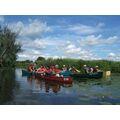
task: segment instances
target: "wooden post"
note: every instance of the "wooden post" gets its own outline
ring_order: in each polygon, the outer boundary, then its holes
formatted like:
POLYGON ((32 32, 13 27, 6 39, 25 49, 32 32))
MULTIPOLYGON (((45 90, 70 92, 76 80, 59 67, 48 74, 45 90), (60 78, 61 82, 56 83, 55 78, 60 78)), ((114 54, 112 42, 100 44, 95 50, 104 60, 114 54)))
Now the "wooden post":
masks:
POLYGON ((105 71, 105 76, 110 76, 111 75, 111 71, 105 71))

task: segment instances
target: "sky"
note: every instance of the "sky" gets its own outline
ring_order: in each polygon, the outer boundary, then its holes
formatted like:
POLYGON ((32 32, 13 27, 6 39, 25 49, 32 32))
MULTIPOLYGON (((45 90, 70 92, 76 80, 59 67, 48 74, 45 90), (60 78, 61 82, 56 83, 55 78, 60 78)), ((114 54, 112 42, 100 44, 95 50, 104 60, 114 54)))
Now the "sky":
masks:
POLYGON ((55 16, 49 15, 42 15, 37 16, 33 15, 31 16, 27 15, 21 16, 22 15, 17 16, 17 15, 13 16, 11 15, 9 16, 0 16, 0 25, 2 26, 6 26, 6 25, 14 32, 20 33, 18 34, 17 40, 22 46, 22 52, 17 54, 17 60, 21 61, 26 60, 32 60, 34 61, 40 56, 47 58, 54 58, 52 59, 61 58, 71 58, 87 60, 98 60, 105 59, 109 60, 120 61, 120 16, 105 16, 89 15, 91 16, 84 15, 86 16, 78 15, 73 16, 63 15, 53 15, 55 16))

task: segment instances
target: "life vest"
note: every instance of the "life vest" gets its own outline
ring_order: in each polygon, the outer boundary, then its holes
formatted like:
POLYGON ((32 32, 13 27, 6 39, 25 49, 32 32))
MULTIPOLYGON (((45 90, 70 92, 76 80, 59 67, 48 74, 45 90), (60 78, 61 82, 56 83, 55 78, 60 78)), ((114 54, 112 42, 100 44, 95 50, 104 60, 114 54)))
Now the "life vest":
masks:
POLYGON ((55 73, 60 73, 62 71, 58 68, 55 68, 55 73))
POLYGON ((45 70, 45 68, 41 67, 38 69, 38 72, 44 72, 45 70))
POLYGON ((51 73, 52 71, 52 69, 48 68, 50 69, 46 69, 45 72, 47 73, 51 73))

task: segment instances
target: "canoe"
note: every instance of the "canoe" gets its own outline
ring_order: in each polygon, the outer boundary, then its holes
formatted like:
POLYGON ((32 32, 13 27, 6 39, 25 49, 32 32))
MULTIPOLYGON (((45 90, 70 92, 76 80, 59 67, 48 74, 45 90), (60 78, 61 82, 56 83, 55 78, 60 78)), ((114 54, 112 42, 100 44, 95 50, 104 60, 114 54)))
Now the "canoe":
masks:
POLYGON ((63 75, 63 77, 70 77, 71 73, 71 71, 63 71, 62 70, 61 75, 63 75))
POLYGON ((34 74, 34 72, 30 72, 26 70, 23 69, 22 72, 22 76, 33 76, 34 74))
POLYGON ((75 73, 70 75, 75 78, 79 78, 83 79, 86 78, 84 79, 88 78, 92 79, 93 78, 98 79, 103 77, 103 72, 97 72, 95 73, 82 74, 79 74, 75 73))
POLYGON ((62 83, 67 84, 71 84, 73 81, 72 77, 64 77, 50 76, 46 76, 42 75, 44 76, 39 76, 40 79, 44 79, 46 81, 50 81, 62 83))
POLYGON ((43 75, 40 73, 29 72, 26 70, 22 70, 22 76, 35 76, 37 78, 43 79, 47 81, 52 81, 62 83, 63 83, 67 84, 65 83, 70 84, 72 83, 72 77, 63 77, 51 76, 47 76, 43 75))

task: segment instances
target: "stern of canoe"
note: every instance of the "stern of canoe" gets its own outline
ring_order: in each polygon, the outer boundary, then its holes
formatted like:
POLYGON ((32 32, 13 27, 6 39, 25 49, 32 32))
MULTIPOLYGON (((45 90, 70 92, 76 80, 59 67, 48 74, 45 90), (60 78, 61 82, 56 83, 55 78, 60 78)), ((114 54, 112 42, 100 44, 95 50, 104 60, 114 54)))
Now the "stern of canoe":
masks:
POLYGON ((22 70, 22 76, 31 76, 35 74, 33 72, 29 72, 26 70, 22 70))

